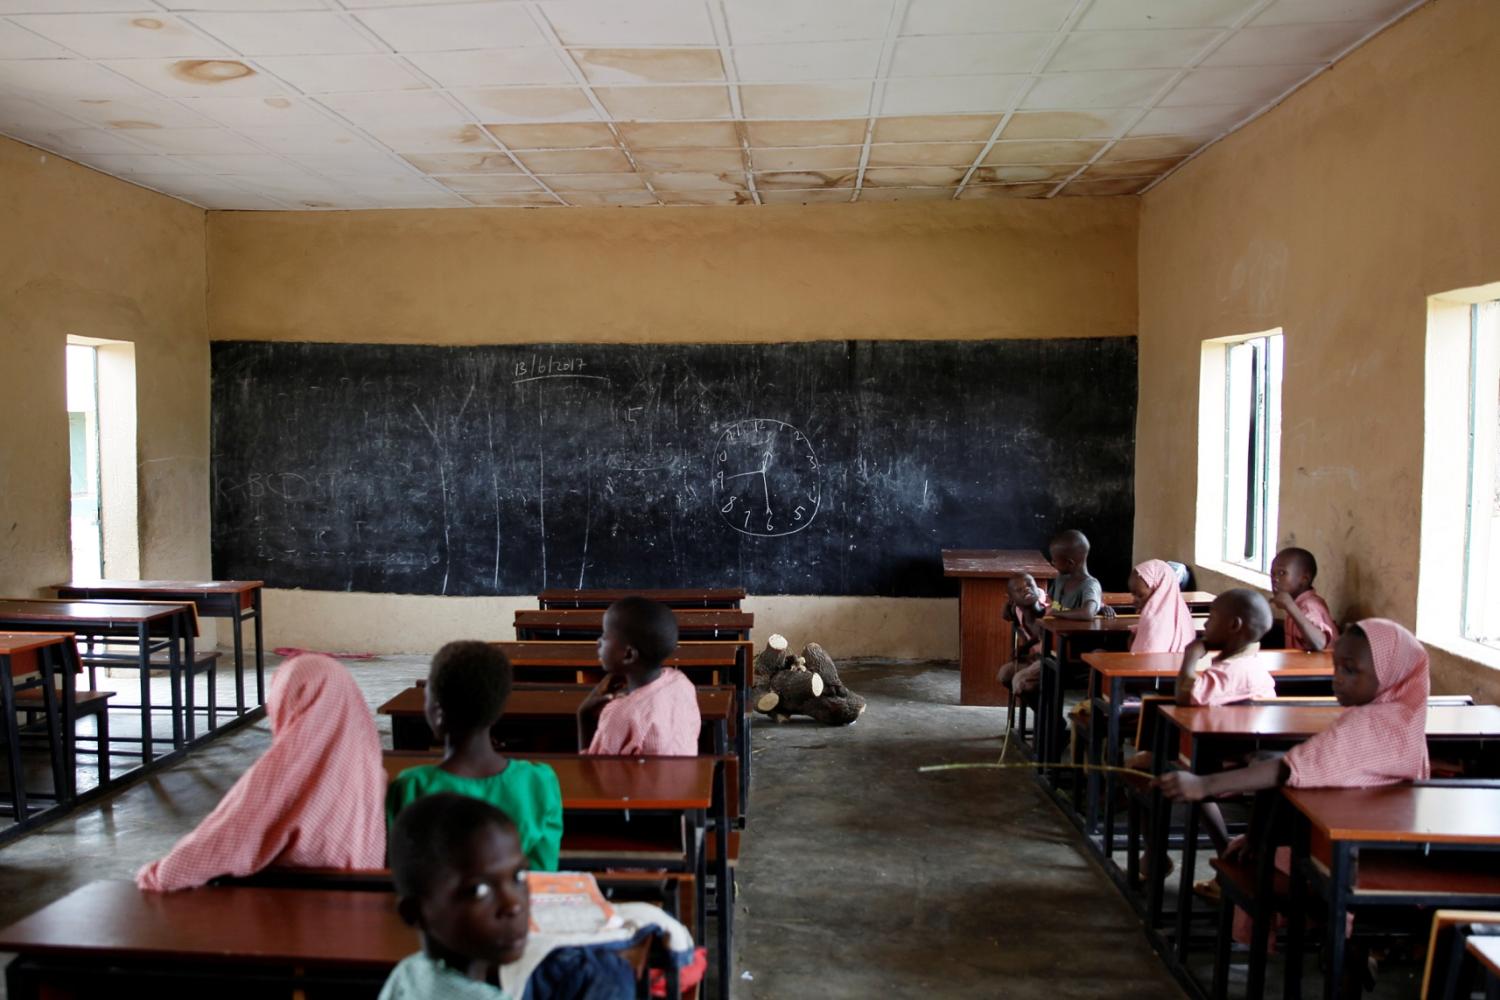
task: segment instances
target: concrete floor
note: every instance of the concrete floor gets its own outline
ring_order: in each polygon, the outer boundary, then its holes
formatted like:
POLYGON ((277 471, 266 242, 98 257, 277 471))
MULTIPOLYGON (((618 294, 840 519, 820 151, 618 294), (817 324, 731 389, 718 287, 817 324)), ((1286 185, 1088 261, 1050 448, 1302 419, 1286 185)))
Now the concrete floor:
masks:
MULTIPOLYGON (((959 707, 957 670, 940 664, 865 664, 846 667, 845 681, 869 700, 869 710, 853 728, 830 729, 797 720, 779 726, 759 718, 753 734, 755 779, 739 874, 738 998, 950 997, 1159 998, 1183 995, 1146 944, 1134 914, 1084 850, 1081 840, 1024 771, 974 770, 919 774, 923 764, 990 761, 998 755, 1001 710, 959 707)), ((92 879, 126 879, 205 815, 270 741, 265 721, 195 750, 187 759, 0 850, 0 923, 8 923, 92 879)), ((349 665, 373 708, 426 671, 424 657, 393 657, 349 665)), ((383 739, 389 745, 389 721, 381 719, 383 739)))

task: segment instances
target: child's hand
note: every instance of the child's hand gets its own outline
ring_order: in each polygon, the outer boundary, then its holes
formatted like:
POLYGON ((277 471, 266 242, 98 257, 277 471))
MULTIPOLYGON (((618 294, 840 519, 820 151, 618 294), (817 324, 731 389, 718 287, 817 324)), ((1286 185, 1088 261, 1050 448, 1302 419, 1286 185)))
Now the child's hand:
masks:
POLYGON ((1249 847, 1249 842, 1246 834, 1241 834, 1232 838, 1226 845, 1220 857, 1227 861, 1242 862, 1250 860, 1249 847))
POLYGON ((1197 802, 1206 797, 1202 778, 1189 772, 1174 771, 1155 779, 1153 783, 1168 800, 1182 802, 1197 802))
POLYGON ((607 674, 604 678, 593 688, 580 705, 578 711, 580 715, 597 713, 609 702, 618 696, 625 684, 624 676, 613 674, 607 674))
POLYGON ((1097 617, 1107 620, 1117 618, 1117 613, 1113 607, 1107 604, 1101 603, 1097 613, 1097 617))
POLYGON ((1289 593, 1285 591, 1278 590, 1273 592, 1271 599, 1271 603, 1285 611, 1289 612, 1296 607, 1295 600, 1289 593))
POLYGON ((1207 648, 1205 643, 1202 638, 1195 638, 1185 649, 1183 654, 1184 662, 1195 664, 1207 654, 1207 648))

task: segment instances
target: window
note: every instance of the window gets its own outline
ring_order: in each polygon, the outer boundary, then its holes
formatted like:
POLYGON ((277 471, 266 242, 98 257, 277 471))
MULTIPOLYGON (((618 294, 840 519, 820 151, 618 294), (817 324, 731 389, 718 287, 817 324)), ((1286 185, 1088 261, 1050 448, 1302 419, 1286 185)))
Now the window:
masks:
POLYGON ((131 343, 69 335, 65 347, 71 481, 71 514, 72 571, 74 579, 136 579, 140 573, 138 502, 137 430, 134 347, 131 343))
POLYGON ((1500 649, 1500 300, 1469 305, 1469 318, 1466 473, 1464 563, 1462 586, 1460 632, 1463 638, 1500 649))
POLYGON ((67 399, 70 456, 72 571, 74 579, 93 579, 103 576, 99 463, 98 403, 96 351, 92 346, 69 344, 66 349, 67 399))
POLYGON ((1201 563, 1265 575, 1277 546, 1283 338, 1279 329, 1248 336, 1206 341, 1204 345, 1200 398, 1197 560, 1201 563))

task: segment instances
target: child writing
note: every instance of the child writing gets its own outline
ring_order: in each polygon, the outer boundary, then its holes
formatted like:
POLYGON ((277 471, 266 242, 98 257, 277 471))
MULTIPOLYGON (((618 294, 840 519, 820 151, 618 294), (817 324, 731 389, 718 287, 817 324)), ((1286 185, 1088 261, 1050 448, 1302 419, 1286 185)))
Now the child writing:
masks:
POLYGON ((695 685, 678 670, 661 665, 677 648, 678 630, 675 614, 663 604, 640 597, 627 597, 611 605, 603 618, 603 633, 598 643, 598 659, 607 674, 578 709, 579 744, 587 754, 696 756, 701 722, 695 685))
POLYGON ((425 712, 429 727, 445 748, 442 763, 406 769, 392 781, 386 794, 386 816, 392 823, 416 800, 435 793, 451 792, 483 800, 500 809, 513 823, 521 848, 532 868, 544 871, 557 870, 562 828, 561 790, 554 770, 544 763, 510 759, 494 749, 490 732, 501 718, 511 687, 511 665, 502 650, 479 640, 446 643, 433 658, 425 691, 425 712))
POLYGON ((1196 628, 1181 592, 1175 571, 1163 560, 1148 560, 1134 567, 1129 579, 1129 588, 1139 612, 1139 622, 1133 627, 1129 650, 1136 653, 1183 651, 1196 640, 1196 628))
POLYGON ((1332 645, 1337 635, 1337 628, 1328 605, 1312 586, 1318 568, 1315 557, 1306 549, 1291 547, 1280 551, 1273 560, 1270 570, 1274 604, 1285 612, 1285 648, 1318 652, 1332 645))
POLYGON ((1240 701, 1275 697, 1275 685, 1269 669, 1259 657, 1260 639, 1270 628, 1272 616, 1269 606, 1260 593, 1237 587, 1219 595, 1211 605, 1203 639, 1195 639, 1186 647, 1174 690, 1175 703, 1184 706, 1219 705, 1240 701), (1208 656, 1209 649, 1219 650, 1216 656, 1208 656))
POLYGON ((385 832, 380 811, 386 781, 375 721, 355 681, 337 660, 318 654, 300 654, 282 663, 275 672, 266 709, 272 732, 272 745, 233 786, 216 808, 163 858, 142 867, 135 879, 142 890, 165 892, 201 886, 220 876, 243 877, 273 865, 310 868, 379 869, 385 862, 385 832))
POLYGON ((1018 693, 1034 690, 1039 679, 1039 670, 1029 671, 1028 666, 1040 656, 1042 635, 1038 621, 1047 614, 1048 605, 1033 576, 1028 573, 1007 579, 1008 598, 1004 616, 1014 624, 1016 638, 1015 657, 1002 666, 997 674, 998 683, 1018 693), (1018 681, 1018 674, 1027 674, 1025 681, 1018 681))
POLYGON ((379 1000, 427 1000, 434 997, 504 1000, 508 995, 497 986, 499 966, 521 959, 529 932, 529 900, 526 863, 516 827, 505 814, 478 798, 441 792, 424 798, 403 810, 390 831, 390 862, 402 920, 420 930, 422 950, 405 958, 395 967, 380 993, 379 1000))

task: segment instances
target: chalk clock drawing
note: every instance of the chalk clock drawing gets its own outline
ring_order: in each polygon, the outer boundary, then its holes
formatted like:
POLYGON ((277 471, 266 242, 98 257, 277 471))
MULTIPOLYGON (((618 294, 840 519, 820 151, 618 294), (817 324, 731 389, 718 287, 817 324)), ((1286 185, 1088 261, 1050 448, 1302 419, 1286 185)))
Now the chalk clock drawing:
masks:
POLYGON ((724 523, 744 534, 766 537, 786 536, 802 530, 812 522, 820 506, 820 465, 809 439, 793 425, 774 419, 745 419, 728 425, 716 442, 712 456, 714 502, 724 523))

